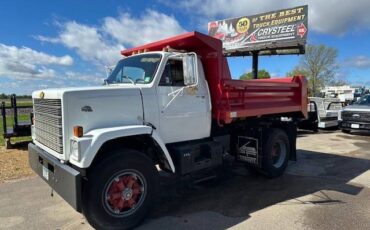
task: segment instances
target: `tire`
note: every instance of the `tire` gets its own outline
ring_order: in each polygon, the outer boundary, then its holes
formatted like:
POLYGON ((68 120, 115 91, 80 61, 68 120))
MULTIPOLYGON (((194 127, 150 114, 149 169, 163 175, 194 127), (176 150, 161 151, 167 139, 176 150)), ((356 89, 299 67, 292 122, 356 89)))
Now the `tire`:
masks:
POLYGON ((341 131, 344 133, 349 134, 350 132, 350 130, 346 130, 342 129, 341 131))
POLYGON ((92 170, 88 176, 86 185, 84 188, 82 202, 82 210, 88 222, 96 229, 130 229, 138 225, 146 216, 156 202, 156 197, 159 186, 159 181, 158 172, 150 158, 142 153, 132 150, 122 150, 115 153, 110 157, 105 159, 92 170))
POLYGON ((272 178, 278 177, 282 175, 286 168, 288 163, 290 150, 290 146, 289 139, 287 135, 283 130, 279 129, 271 129, 269 136, 267 137, 262 149, 263 153, 262 171, 267 177, 272 178))

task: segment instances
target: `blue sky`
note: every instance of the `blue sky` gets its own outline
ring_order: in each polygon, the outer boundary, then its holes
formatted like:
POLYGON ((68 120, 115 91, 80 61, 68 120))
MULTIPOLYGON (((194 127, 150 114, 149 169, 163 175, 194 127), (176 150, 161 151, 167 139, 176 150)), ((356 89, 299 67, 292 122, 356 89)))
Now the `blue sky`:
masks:
MULTIPOLYGON (((206 34, 208 21, 255 14, 288 7, 309 4, 309 28, 308 43, 313 44, 324 44, 338 49, 339 75, 351 83, 370 85, 370 35, 370 16, 368 12, 370 0, 359 0, 355 2, 336 0, 307 0, 303 1, 289 0, 266 0, 262 1, 250 0, 205 0, 171 1, 160 0, 154 1, 125 1, 121 0, 89 1, 78 0, 50 1, 43 0, 23 1, 0 1, 0 93, 30 94, 34 90, 42 88, 91 85, 100 84, 105 77, 105 65, 113 65, 120 57, 119 50, 188 31, 197 30, 206 34)), ((282 77, 298 63, 300 56, 277 56, 260 58, 260 68, 266 69, 274 76, 282 77)), ((230 58, 229 62, 233 76, 237 77, 251 69, 251 58, 230 58)))

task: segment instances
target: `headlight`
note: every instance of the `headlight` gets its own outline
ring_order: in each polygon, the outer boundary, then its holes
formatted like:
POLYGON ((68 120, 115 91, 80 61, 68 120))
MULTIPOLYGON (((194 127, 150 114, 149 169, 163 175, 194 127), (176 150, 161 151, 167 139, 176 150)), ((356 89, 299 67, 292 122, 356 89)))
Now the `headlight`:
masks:
POLYGON ((71 156, 70 154, 71 158, 72 158, 76 161, 80 161, 81 159, 80 147, 79 142, 78 142, 75 140, 71 140, 71 156))
POLYGON ((344 110, 339 110, 338 113, 338 120, 341 121, 342 121, 342 111, 344 110))

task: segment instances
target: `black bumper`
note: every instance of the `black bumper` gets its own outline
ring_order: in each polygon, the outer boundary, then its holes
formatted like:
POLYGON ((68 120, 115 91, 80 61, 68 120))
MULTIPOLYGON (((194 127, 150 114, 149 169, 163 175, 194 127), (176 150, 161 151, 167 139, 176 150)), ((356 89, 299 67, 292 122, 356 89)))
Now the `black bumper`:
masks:
POLYGON ((340 129, 345 130, 362 131, 370 131, 370 123, 366 122, 361 122, 343 121, 339 121, 338 124, 340 129), (352 128, 351 125, 353 124, 357 124, 359 125, 358 127, 360 128, 352 128))
POLYGON ((42 179, 48 183, 50 187, 54 190, 77 211, 81 212, 81 177, 80 173, 76 170, 65 164, 63 164, 56 158, 52 156, 43 150, 32 143, 28 144, 29 159, 29 163, 31 167, 42 179))

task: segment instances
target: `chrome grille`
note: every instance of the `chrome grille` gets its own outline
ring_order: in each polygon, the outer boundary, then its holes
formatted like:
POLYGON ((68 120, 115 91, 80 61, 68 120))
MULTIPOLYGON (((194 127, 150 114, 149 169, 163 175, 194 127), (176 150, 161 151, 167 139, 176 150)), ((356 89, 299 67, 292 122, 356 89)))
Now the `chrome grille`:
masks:
POLYGON ((370 122, 370 112, 360 111, 343 111, 342 114, 342 119, 347 121, 364 122, 370 122))
POLYGON ((63 153, 63 147, 62 124, 62 120, 61 99, 34 99, 34 107, 35 129, 35 139, 42 144, 51 149, 61 154, 63 153))

